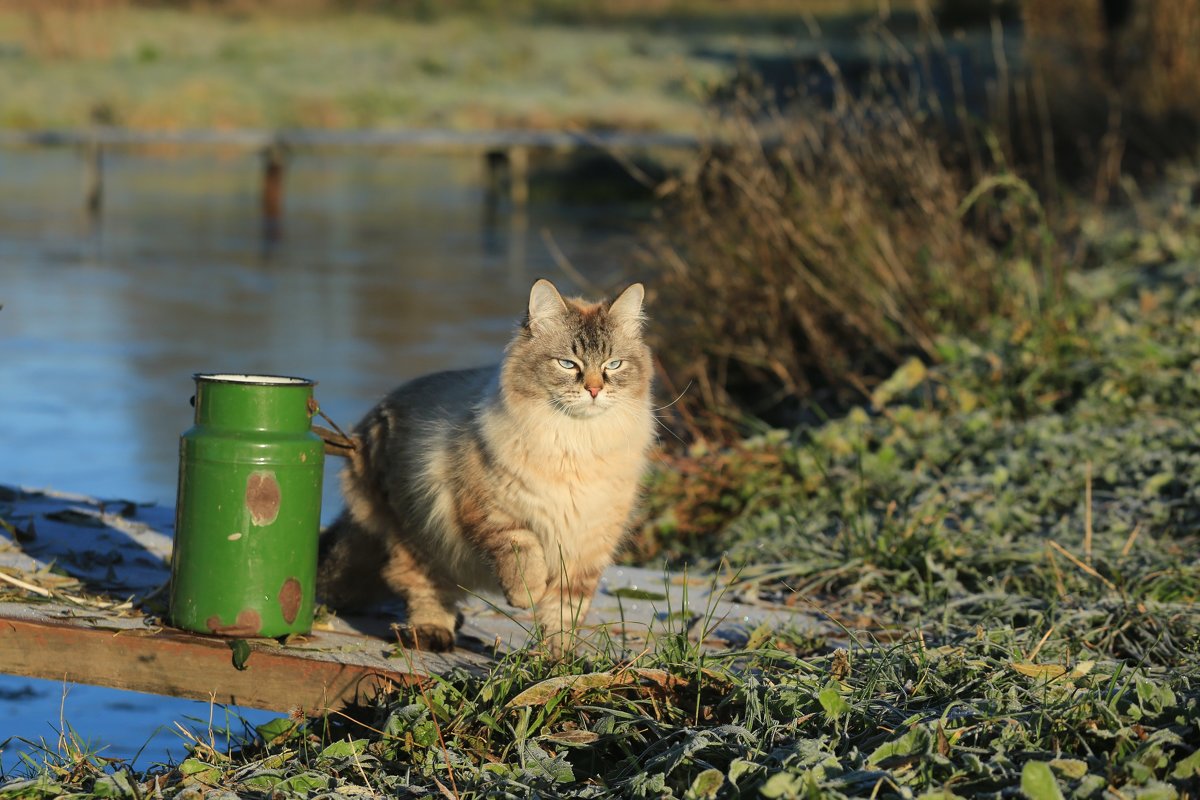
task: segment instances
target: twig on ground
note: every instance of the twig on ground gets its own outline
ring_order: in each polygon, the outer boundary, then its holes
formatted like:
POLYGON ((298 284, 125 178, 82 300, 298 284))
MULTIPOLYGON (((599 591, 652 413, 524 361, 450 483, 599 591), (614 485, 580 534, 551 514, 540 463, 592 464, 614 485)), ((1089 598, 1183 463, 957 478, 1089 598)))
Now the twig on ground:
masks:
POLYGON ((1050 539, 1047 544, 1056 550, 1078 567, 1084 572, 1099 580, 1110 590, 1116 592, 1117 588, 1114 584, 1093 568, 1076 557, 1054 540, 1050 539))
POLYGON ((26 582, 0 571, 0 579, 13 585, 44 597, 53 597, 54 593, 41 587, 26 582))

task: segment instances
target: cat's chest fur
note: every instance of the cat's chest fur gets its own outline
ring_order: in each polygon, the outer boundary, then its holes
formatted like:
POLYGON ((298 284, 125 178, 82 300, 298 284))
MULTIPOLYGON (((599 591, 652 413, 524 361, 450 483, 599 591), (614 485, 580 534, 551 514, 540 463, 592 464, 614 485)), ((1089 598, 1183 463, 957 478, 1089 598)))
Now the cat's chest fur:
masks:
POLYGON ((494 500, 519 522, 528 525, 546 545, 561 546, 566 552, 587 549, 590 543, 610 549, 633 505, 652 435, 652 418, 648 408, 623 409, 597 419, 550 418, 530 427, 511 419, 502 411, 484 415, 480 427, 487 445, 495 455, 495 472, 507 478, 507 491, 499 494, 494 500))
POLYGON ((619 543, 636 499, 653 433, 653 418, 647 405, 635 406, 596 419, 582 420, 530 417, 495 401, 483 408, 471 430, 446 433, 458 442, 433 451, 457 453, 457 458, 428 460, 423 476, 424 492, 434 498, 428 531, 431 549, 440 554, 442 568, 464 586, 494 589, 494 571, 476 543, 518 529, 529 530, 540 542, 550 575, 573 565, 607 562, 619 543))

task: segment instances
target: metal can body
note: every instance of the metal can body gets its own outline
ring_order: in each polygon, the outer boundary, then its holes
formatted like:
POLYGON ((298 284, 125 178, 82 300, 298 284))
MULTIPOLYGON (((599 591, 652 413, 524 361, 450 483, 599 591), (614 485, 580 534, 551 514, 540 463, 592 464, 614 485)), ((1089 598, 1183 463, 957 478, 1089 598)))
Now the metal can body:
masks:
POLYGON ((199 632, 242 637, 258 636, 271 637, 308 632, 312 625, 324 455, 323 442, 311 429, 312 380, 255 375, 196 375, 195 425, 182 435, 169 615, 175 626, 199 632))

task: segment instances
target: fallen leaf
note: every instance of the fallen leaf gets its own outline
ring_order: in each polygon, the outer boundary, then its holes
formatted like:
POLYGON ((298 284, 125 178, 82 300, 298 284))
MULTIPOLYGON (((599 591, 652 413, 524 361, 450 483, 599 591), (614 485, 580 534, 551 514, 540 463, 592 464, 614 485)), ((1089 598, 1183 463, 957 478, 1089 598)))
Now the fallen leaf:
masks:
POLYGON ((1082 677, 1090 672, 1095 665, 1095 660, 1084 660, 1076 663, 1074 667, 1069 670, 1064 666, 1056 664, 1038 664, 1030 662, 1010 662, 1010 667, 1015 671, 1026 676, 1046 680, 1053 680, 1063 677, 1074 679, 1082 677))
POLYGON ((1011 662, 1010 667, 1015 671, 1026 676, 1041 679, 1054 679, 1062 676, 1067 672, 1066 668, 1060 665, 1052 664, 1037 664, 1029 662, 1011 662))
POLYGON ((569 691, 573 699, 591 690, 630 685, 643 681, 649 681, 665 688, 686 684, 686 680, 663 670, 643 668, 633 668, 612 672, 601 672, 570 676, 558 676, 541 681, 518 694, 506 704, 506 708, 539 705, 543 705, 565 691, 569 691))
POLYGON ((700 798, 715 798, 725 781, 725 775, 718 769, 710 768, 699 773, 694 780, 689 791, 689 796, 700 798))
POLYGON ((248 669, 248 660, 251 653, 251 649, 249 643, 243 639, 233 639, 227 643, 232 652, 232 661, 233 665, 237 670, 242 671, 248 669))
POLYGON ((1044 762, 1031 761, 1025 764, 1021 774, 1021 791, 1030 800, 1065 800, 1049 765, 1044 762))
POLYGON ((541 737, 543 741, 564 745, 581 746, 591 744, 600 738, 599 734, 586 730, 569 730, 551 734, 541 737))

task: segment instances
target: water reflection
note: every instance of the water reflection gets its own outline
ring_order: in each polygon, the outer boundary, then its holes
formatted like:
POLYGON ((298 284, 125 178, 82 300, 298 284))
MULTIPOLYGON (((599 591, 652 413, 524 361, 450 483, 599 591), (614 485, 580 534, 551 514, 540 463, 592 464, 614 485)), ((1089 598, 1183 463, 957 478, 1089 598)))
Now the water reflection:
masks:
POLYGON ((529 216, 484 211, 481 165, 469 158, 294 156, 288 174, 283 240, 264 251, 260 234, 256 155, 168 159, 112 154, 108 158, 105 214, 99 229, 90 234, 80 203, 78 156, 68 151, 0 152, 0 264, 4 309, 0 314, 6 357, 0 361, 0 415, 1 481, 173 502, 176 436, 190 423, 191 373, 198 371, 278 372, 316 378, 323 408, 342 422, 351 422, 396 382, 423 372, 488 362, 497 358, 534 278, 546 274, 572 289, 533 232, 547 226, 581 272, 603 284, 622 279, 629 214, 609 209, 530 208, 529 216))
MULTIPOLYGON (((606 286, 636 277, 626 272, 632 210, 538 205, 516 215, 504 200, 486 199, 483 159, 367 153, 292 154, 288 164, 279 240, 264 244, 261 225, 261 163, 256 153, 217 153, 170 157, 107 153, 103 215, 92 225, 83 206, 85 159, 71 150, 0 150, 0 478, 0 482, 173 504, 179 434, 191 424, 192 373, 206 371, 294 374, 318 380, 317 397, 326 413, 347 427, 398 382, 424 372, 497 360, 534 278, 548 275, 570 292, 577 289, 557 269, 536 232, 545 227, 587 279, 606 286)), ((57 704, 19 698, 20 679, 0 678, 1 735, 45 735, 47 719, 57 720, 57 704)), ((323 518, 331 519, 339 505, 333 463, 327 469, 323 518)), ((105 712, 104 736, 128 728, 112 710, 105 712)), ((134 724, 127 737, 136 749, 150 733, 134 724)), ((158 702, 136 695, 139 708, 158 702)))

